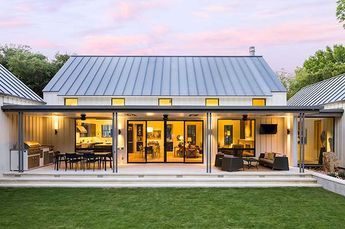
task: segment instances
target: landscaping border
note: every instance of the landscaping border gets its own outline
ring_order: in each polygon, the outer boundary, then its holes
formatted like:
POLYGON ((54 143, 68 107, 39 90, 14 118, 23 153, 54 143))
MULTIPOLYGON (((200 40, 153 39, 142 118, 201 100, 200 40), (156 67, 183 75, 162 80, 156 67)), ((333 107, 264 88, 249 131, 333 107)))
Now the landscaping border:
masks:
POLYGON ((339 178, 332 177, 328 175, 312 171, 309 171, 317 181, 318 185, 319 184, 325 189, 332 192, 345 196, 345 180, 337 179, 339 178))

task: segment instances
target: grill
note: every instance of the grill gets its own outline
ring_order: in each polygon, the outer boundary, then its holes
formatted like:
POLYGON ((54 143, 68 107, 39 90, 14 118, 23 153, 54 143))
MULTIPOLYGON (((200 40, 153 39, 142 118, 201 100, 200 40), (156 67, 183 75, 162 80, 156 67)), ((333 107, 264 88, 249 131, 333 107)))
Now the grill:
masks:
POLYGON ((25 141, 24 144, 25 149, 28 151, 28 155, 40 154, 40 156, 42 156, 43 150, 41 149, 42 147, 40 143, 33 141, 25 141))

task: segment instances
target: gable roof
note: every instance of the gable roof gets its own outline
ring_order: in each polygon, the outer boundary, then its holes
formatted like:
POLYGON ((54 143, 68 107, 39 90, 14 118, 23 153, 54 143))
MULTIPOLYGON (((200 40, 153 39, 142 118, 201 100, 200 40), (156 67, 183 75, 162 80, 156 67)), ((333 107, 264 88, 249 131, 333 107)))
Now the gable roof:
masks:
POLYGON ((45 92, 57 92, 61 96, 271 96, 273 92, 278 91, 285 92, 286 90, 272 70, 261 56, 72 56, 58 72, 43 90, 45 92))
POLYGON ((345 74, 341 74, 343 75, 336 76, 305 87, 296 93, 293 97, 288 100, 288 106, 310 106, 321 105, 345 100, 345 74))
POLYGON ((34 101, 40 102, 44 103, 43 99, 28 87, 14 75, 4 67, 0 64, 0 94, 8 95, 17 97, 34 101))

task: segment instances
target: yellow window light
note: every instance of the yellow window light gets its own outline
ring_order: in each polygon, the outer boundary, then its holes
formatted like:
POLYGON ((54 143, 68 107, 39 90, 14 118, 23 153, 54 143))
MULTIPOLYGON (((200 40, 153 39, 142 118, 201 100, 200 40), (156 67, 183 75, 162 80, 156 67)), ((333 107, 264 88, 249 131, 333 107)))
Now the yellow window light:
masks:
POLYGON ((125 104, 125 99, 123 98, 112 98, 111 104, 114 106, 124 106, 125 104))
POLYGON ((266 99, 262 98, 254 98, 256 99, 252 99, 252 106, 266 106, 266 99))
POLYGON ((208 106, 219 106, 219 99, 217 98, 207 98, 205 101, 205 105, 208 106))
POLYGON ((65 98, 65 106, 77 106, 78 104, 78 99, 76 98, 65 98))
POLYGON ((172 104, 172 99, 170 98, 159 98, 158 100, 159 106, 171 106, 172 104))

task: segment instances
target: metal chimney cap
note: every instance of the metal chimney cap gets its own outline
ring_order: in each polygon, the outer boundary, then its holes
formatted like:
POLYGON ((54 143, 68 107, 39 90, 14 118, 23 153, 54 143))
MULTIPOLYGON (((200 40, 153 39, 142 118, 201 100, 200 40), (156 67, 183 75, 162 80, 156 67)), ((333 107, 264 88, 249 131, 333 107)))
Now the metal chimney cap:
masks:
POLYGON ((250 46, 249 48, 249 52, 251 56, 255 56, 255 46, 250 46))

